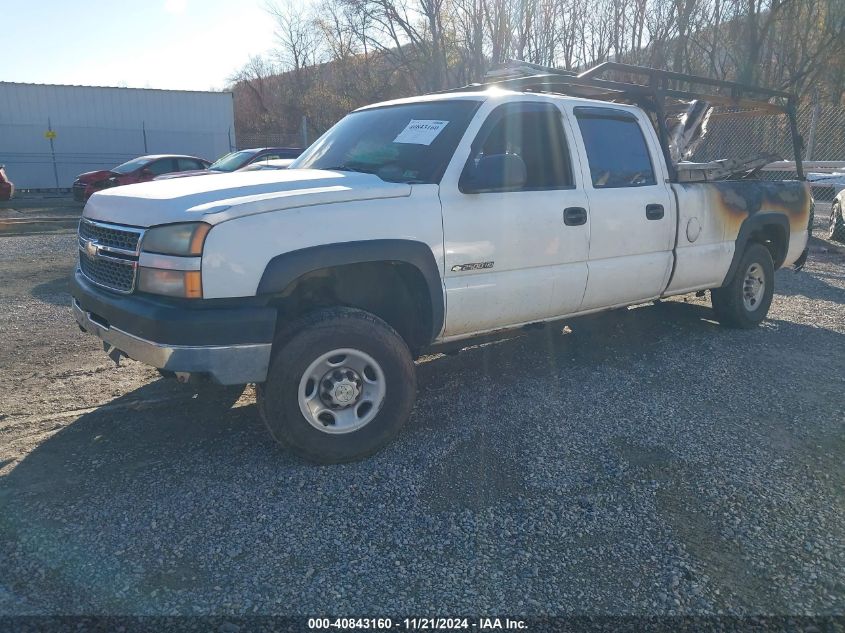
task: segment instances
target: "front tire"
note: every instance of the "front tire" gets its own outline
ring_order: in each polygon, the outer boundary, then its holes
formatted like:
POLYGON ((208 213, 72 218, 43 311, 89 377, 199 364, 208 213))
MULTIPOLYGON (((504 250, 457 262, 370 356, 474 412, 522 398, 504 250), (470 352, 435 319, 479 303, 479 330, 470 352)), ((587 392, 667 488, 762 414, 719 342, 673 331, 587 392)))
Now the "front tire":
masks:
POLYGON ((843 213, 841 205, 838 201, 834 201, 831 208, 831 213, 829 221, 828 238, 832 241, 842 242, 845 243, 845 218, 843 218, 843 213))
POLYGON ((731 281, 725 286, 711 290, 711 302, 718 319, 723 325, 734 328, 749 329, 755 327, 765 319, 772 301, 774 285, 774 268, 771 255, 766 247, 757 243, 750 243, 747 248, 731 281))
POLYGON ((408 419, 416 393, 415 367, 407 345, 394 329, 375 315, 351 308, 330 308, 311 313, 285 329, 285 334, 276 341, 267 380, 256 388, 259 411, 273 438, 306 460, 324 464, 347 462, 364 458, 378 451, 393 439, 408 419))

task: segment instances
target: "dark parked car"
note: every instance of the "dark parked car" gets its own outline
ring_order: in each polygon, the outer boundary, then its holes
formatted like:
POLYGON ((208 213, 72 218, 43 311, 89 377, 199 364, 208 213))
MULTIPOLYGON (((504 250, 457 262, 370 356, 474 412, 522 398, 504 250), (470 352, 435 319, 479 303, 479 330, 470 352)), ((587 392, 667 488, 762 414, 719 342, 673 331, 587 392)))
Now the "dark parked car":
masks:
POLYGON ((101 170, 83 173, 78 176, 72 187, 75 200, 80 201, 86 201, 95 192, 103 189, 121 185, 150 181, 158 176, 175 172, 181 172, 203 170, 209 167, 211 163, 207 160, 191 156, 179 155, 148 155, 136 158, 120 165, 110 170, 101 170))
POLYGON ((225 155, 210 165, 207 169, 169 174, 156 178, 157 180, 170 178, 231 172, 244 169, 246 167, 280 159, 288 159, 292 160, 298 157, 304 150, 299 148, 283 147, 275 148, 255 148, 236 151, 225 155))
POLYGON ((14 185, 8 178, 5 172, 4 165, 0 164, 0 200, 9 200, 13 197, 15 189, 14 190, 14 185))

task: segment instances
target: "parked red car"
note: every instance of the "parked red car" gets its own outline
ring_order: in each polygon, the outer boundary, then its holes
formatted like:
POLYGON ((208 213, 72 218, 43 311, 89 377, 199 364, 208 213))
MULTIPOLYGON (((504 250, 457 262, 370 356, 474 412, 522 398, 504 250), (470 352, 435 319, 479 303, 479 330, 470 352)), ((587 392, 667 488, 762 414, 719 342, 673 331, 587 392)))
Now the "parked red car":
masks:
POLYGON ((74 182, 72 188, 75 200, 82 202, 86 201, 94 193, 103 189, 121 185, 150 181, 156 177, 167 173, 204 170, 212 164, 207 160, 191 156, 177 155, 148 155, 136 158, 120 165, 110 170, 99 170, 80 174, 74 182))
POLYGON ((0 200, 9 200, 13 197, 15 189, 14 190, 14 185, 8 178, 5 172, 4 165, 0 164, 0 200))

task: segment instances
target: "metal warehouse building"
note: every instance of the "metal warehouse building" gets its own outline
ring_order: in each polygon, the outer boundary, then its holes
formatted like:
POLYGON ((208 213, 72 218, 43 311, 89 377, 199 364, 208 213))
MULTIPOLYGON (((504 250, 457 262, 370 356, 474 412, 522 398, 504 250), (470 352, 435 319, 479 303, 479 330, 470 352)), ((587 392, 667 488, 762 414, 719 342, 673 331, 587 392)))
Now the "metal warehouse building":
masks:
POLYGON ((43 85, 0 82, 0 164, 6 164, 7 173, 18 189, 69 188, 77 175, 86 171, 109 168, 143 154, 173 153, 193 155, 213 161, 235 147, 232 93, 54 85, 43 85))

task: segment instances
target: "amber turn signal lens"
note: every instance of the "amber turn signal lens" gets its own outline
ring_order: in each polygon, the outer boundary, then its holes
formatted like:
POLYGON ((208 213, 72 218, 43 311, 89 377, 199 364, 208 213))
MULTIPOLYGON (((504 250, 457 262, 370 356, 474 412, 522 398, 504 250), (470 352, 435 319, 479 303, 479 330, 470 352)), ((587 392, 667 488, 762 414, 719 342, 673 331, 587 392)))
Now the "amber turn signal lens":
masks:
POLYGON ((143 292, 160 295, 188 298, 202 298, 201 272, 150 268, 141 266, 138 270, 138 289, 143 292))
POLYGON ((190 255, 202 255, 203 247, 207 235, 211 228, 211 225, 204 223, 198 223, 194 229, 193 233, 190 240, 189 251, 190 255))
MULTIPOLYGON (((202 292, 201 271, 187 271, 185 275, 184 285, 185 289, 185 297, 190 298, 202 298, 202 292)), ((202 243, 200 243, 200 250, 202 247, 202 243)))

